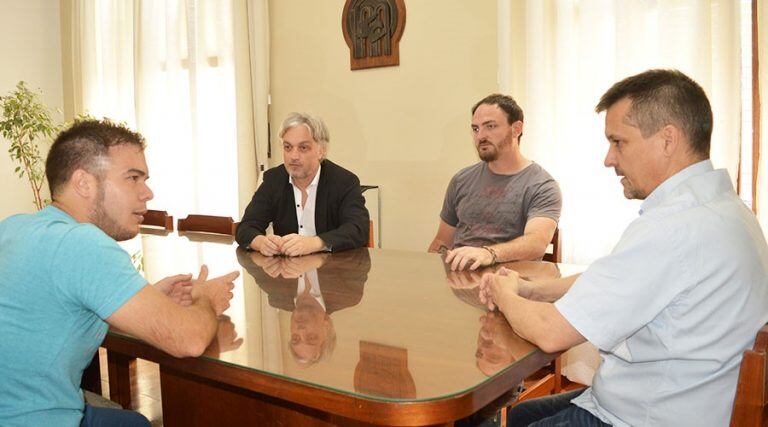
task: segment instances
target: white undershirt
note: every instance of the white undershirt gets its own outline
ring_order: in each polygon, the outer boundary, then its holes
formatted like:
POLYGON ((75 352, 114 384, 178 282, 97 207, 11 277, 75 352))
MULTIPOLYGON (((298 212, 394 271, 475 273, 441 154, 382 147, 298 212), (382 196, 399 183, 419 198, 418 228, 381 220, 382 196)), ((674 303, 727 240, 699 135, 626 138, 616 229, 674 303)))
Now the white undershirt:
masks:
POLYGON ((319 285, 319 281, 317 273, 317 269, 313 269, 299 276, 297 280, 297 298, 294 298, 294 304, 296 304, 296 299, 306 290, 307 282, 309 282, 310 289, 309 293, 322 307, 324 311, 326 308, 319 285))
POLYGON ((293 188, 298 228, 298 235, 311 237, 317 235, 315 225, 315 210, 317 189, 322 165, 320 165, 312 181, 306 189, 307 195, 307 199, 303 208, 301 204, 302 196, 302 190, 293 184, 293 179, 289 175, 289 182, 293 188))

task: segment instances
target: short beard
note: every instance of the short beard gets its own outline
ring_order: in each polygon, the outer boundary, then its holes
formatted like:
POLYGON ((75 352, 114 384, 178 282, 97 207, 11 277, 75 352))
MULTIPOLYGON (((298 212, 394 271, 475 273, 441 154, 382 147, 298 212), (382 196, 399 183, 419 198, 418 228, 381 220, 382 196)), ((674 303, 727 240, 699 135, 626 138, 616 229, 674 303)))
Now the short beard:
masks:
POLYGON ((481 160, 485 162, 492 162, 498 159, 499 155, 499 151, 495 149, 491 151, 484 151, 482 152, 478 150, 478 155, 481 160))
POLYGON ((640 193, 637 189, 633 189, 629 191, 628 192, 625 188, 624 193, 624 195, 626 199, 631 200, 645 200, 647 196, 644 195, 640 193))
POLYGON ((103 184, 100 180, 98 184, 98 197, 96 201, 96 204, 90 213, 89 216, 90 221, 110 237, 117 241, 124 241, 129 240, 137 235, 137 231, 127 230, 119 225, 113 218, 109 216, 104 207, 105 193, 103 184))

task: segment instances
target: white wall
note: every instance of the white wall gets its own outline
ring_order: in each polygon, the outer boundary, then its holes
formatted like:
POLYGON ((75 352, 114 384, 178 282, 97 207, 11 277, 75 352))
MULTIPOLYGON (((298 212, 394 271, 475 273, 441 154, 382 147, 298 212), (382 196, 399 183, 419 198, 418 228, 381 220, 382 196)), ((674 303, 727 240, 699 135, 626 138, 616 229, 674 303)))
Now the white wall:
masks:
MULTIPOLYGON (((1 0, 0 5, 0 94, 4 95, 15 88, 16 83, 20 80, 26 81, 30 87, 42 90, 44 102, 51 108, 61 109, 63 105, 62 70, 60 29, 60 7, 58 1, 46 0, 1 0)), ((19 179, 14 173, 15 166, 7 155, 8 141, 0 139, 0 219, 15 213, 34 211, 33 198, 28 183, 19 179)), ((61 120, 62 116, 57 113, 56 120, 61 120)))

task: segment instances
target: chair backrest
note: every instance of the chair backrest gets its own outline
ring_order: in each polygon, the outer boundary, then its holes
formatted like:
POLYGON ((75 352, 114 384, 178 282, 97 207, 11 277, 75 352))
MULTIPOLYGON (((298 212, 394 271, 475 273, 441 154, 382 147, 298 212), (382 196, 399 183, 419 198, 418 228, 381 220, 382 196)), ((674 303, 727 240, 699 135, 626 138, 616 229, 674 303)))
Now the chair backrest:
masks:
POLYGON ((561 263, 561 256, 560 243, 559 228, 556 228, 553 237, 551 241, 552 251, 544 254, 543 259, 545 261, 557 263, 561 263))
POLYGON ((189 215, 183 219, 179 219, 177 225, 178 231, 186 231, 203 232, 221 234, 235 236, 238 223, 234 222, 231 217, 227 217, 203 215, 189 215))
POLYGON ((768 325, 765 325, 758 331, 753 349, 744 352, 740 368, 736 394, 734 400, 730 426, 747 427, 768 426, 768 397, 766 392, 768 388, 768 376, 766 376, 766 369, 768 346, 768 325))
POLYGON ((142 225, 161 227, 169 231, 173 231, 174 228, 173 223, 173 216, 168 215, 166 211, 151 210, 147 210, 142 221, 142 225))
POLYGON ((371 220, 370 219, 369 224, 368 242, 367 247, 370 248, 374 248, 374 236, 373 221, 371 220))

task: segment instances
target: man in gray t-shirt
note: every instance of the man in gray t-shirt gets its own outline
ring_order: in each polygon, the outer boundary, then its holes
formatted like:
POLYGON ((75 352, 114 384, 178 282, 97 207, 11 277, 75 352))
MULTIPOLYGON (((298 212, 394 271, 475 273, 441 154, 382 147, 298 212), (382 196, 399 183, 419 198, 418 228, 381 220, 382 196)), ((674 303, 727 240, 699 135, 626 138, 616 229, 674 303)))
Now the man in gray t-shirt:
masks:
POLYGON ((446 263, 450 263, 452 270, 472 269, 505 261, 541 259, 556 229, 562 205, 562 199, 558 184, 542 167, 523 156, 519 147, 523 126, 523 112, 512 97, 495 94, 483 99, 473 107, 472 127, 473 137, 481 162, 462 170, 453 177, 447 189, 437 234, 429 247, 430 252, 447 250, 446 263))

